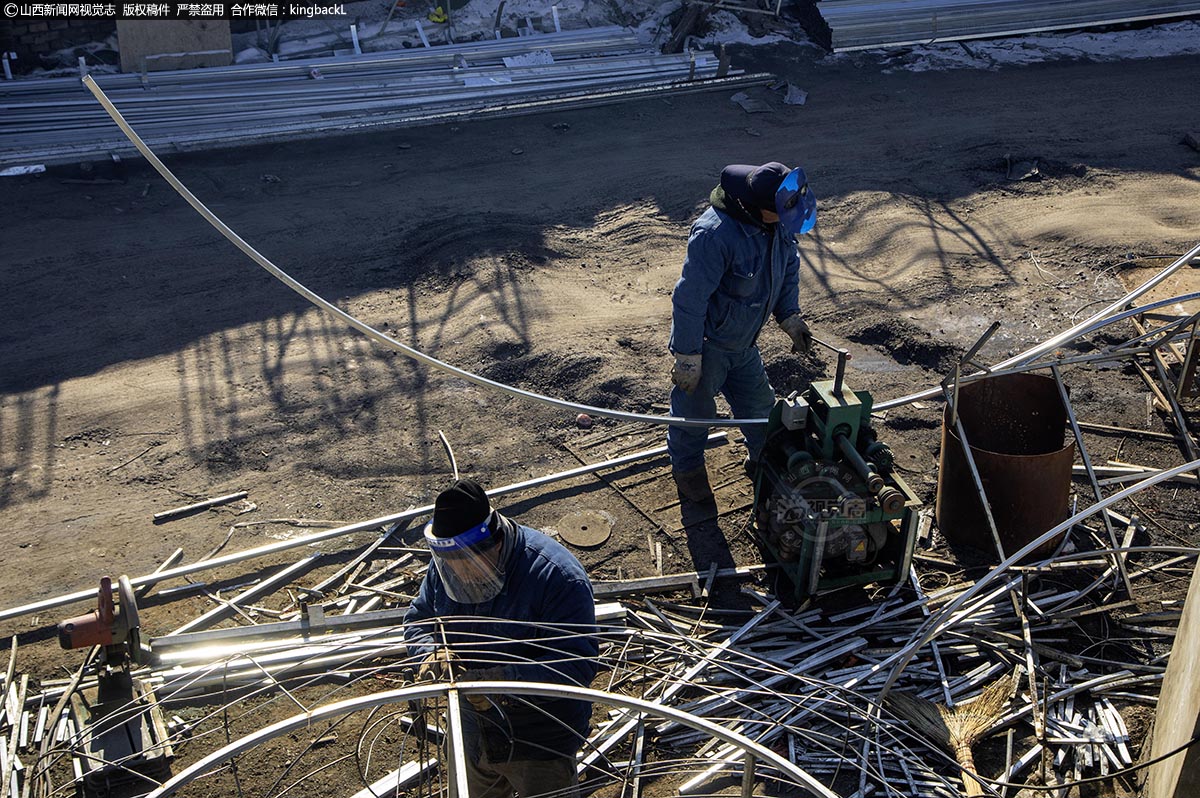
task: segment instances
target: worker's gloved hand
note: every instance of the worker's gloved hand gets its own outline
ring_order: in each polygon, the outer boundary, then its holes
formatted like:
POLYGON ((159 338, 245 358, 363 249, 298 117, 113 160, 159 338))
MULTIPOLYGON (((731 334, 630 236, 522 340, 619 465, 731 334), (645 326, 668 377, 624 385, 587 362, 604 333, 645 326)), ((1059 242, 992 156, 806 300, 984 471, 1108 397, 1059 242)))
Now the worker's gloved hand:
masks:
POLYGON ((693 393, 698 386, 702 375, 702 354, 691 355, 683 354, 675 354, 675 361, 671 371, 671 378, 674 385, 678 387, 686 393, 693 393))
MULTIPOLYGON (((516 668, 510 665, 500 665, 491 667, 467 670, 460 677, 460 681, 515 681, 517 677, 516 668)), ((491 699, 483 694, 472 694, 465 697, 475 710, 482 712, 487 711, 492 705, 491 699)))
POLYGON ((794 314, 779 322, 780 327, 793 341, 792 351, 796 353, 805 354, 809 352, 812 346, 812 335, 807 324, 799 314, 794 314))
POLYGON ((430 652, 421 663, 417 671, 416 680, 420 682, 431 681, 445 681, 450 679, 454 672, 458 670, 457 658, 455 654, 447 649, 439 647, 430 652))

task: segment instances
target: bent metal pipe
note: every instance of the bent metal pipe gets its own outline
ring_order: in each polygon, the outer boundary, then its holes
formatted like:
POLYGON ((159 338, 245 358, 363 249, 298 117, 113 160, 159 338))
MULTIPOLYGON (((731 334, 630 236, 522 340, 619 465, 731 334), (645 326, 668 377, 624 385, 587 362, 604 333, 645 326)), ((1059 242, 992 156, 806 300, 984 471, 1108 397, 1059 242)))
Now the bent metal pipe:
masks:
POLYGON ((398 351, 419 362, 481 386, 493 388, 512 395, 541 402, 565 410, 626 421, 693 427, 721 427, 740 426, 750 423, 766 423, 767 419, 693 419, 627 412, 579 404, 506 385, 454 366, 406 345, 356 318, 314 292, 289 275, 250 245, 202 203, 161 161, 132 128, 92 78, 88 76, 82 80, 129 139, 161 176, 212 226, 253 261, 311 303, 385 347, 398 351))
MULTIPOLYGON (((161 176, 211 225, 254 262, 310 302, 378 343, 431 367, 444 371, 476 384, 573 412, 584 412, 597 416, 632 422, 692 427, 728 427, 766 424, 769 419, 699 419, 626 412, 581 404, 524 390, 494 381, 444 362, 406 345, 350 315, 294 279, 251 246, 202 203, 161 161, 133 129, 89 74, 82 81, 126 136, 161 176)), ((1026 363, 1076 337, 1154 288, 1181 267, 1200 256, 1200 243, 1187 253, 1137 288, 1079 324, 995 366, 998 370, 1026 363)), ((937 396, 941 390, 935 387, 916 394, 877 403, 874 409, 882 410, 937 396)))

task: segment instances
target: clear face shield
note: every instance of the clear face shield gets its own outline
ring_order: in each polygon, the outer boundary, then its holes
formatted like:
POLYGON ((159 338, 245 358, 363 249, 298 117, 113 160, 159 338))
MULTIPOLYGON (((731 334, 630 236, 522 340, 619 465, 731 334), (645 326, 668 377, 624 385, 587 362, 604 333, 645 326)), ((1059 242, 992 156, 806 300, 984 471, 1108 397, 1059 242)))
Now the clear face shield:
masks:
POLYGON ((433 563, 450 598, 458 603, 476 604, 488 601, 498 595, 505 583, 503 542, 493 540, 489 527, 490 515, 484 522, 453 537, 436 537, 432 531, 432 522, 425 526, 424 536, 432 554, 433 563))

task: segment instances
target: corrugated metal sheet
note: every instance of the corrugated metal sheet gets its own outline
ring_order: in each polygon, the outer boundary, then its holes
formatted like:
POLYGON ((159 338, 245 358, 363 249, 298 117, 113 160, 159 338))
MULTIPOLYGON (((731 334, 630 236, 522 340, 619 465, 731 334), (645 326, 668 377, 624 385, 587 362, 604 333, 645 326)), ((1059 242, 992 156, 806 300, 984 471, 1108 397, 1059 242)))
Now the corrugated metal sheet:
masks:
POLYGON ((823 22, 818 23, 817 39, 836 52, 869 48, 908 45, 1020 34, 1200 15, 1200 3, 1196 0, 1149 0, 1142 2, 1127 0, 822 0, 815 7, 823 22))

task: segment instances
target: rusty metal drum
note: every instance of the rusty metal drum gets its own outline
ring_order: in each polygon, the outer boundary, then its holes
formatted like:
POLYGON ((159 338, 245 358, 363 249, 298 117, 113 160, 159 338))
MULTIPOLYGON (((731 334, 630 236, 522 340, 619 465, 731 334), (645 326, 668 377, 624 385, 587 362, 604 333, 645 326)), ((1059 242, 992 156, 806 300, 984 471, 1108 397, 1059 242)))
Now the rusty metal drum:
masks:
MULTIPOLYGON (((1054 378, 1033 374, 1013 374, 982 379, 961 385, 958 400, 959 415, 994 517, 1006 557, 1068 517, 1075 443, 1066 436, 1067 415, 1054 378)), ((995 552, 989 525, 948 407, 943 417, 940 460, 935 513, 939 529, 950 543, 965 544, 985 552, 995 552)), ((1059 538, 1042 545, 1034 554, 1049 554, 1058 544, 1059 538)))

